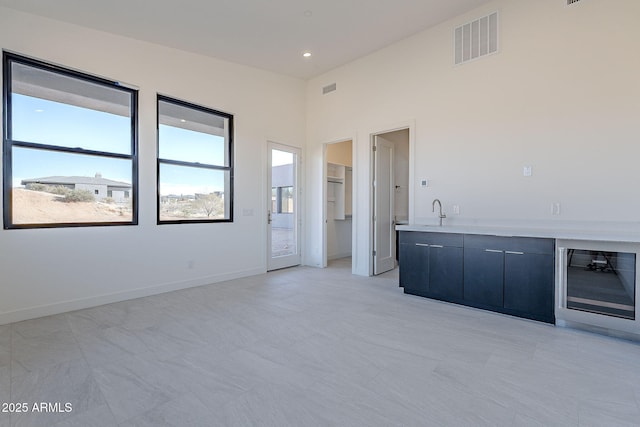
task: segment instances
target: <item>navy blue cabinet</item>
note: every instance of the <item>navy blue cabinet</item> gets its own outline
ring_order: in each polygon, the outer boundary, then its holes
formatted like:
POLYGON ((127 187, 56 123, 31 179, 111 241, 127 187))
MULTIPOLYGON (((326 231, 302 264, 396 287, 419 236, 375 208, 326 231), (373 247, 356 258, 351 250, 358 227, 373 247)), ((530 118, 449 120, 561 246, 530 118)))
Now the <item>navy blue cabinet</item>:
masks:
POLYGON ((503 284, 504 262, 504 255, 501 251, 489 248, 484 249, 464 247, 464 300, 470 304, 479 306, 483 308, 499 308, 503 306, 503 284))
POLYGON ((399 247, 400 285, 404 287, 404 292, 416 295, 448 300, 457 300, 462 298, 463 282, 462 268, 463 258, 463 240, 462 235, 442 233, 401 232, 399 236, 399 247))
POLYGON ((418 244, 400 243, 399 256, 399 266, 407 266, 407 268, 400 268, 400 285, 404 287, 404 292, 411 294, 423 296, 427 296, 429 272, 429 246, 418 244))
POLYGON ((399 233, 400 284, 406 293, 438 299, 546 322, 554 323, 554 263, 555 243, 553 239, 491 236, 466 234, 415 232, 403 231, 399 233))
POLYGON ((464 292, 465 302, 470 305, 527 318, 554 323, 554 257, 555 245, 552 239, 474 235, 465 235, 464 246, 465 255, 464 284, 464 292))
POLYGON ((504 309, 509 313, 532 319, 555 324, 554 307, 554 266, 555 262, 553 254, 545 254, 514 252, 505 252, 504 290, 504 309))
POLYGON ((433 298, 442 299, 449 301, 457 301, 463 298, 463 248, 461 247, 438 245, 431 245, 429 249, 429 287, 428 292, 433 298))

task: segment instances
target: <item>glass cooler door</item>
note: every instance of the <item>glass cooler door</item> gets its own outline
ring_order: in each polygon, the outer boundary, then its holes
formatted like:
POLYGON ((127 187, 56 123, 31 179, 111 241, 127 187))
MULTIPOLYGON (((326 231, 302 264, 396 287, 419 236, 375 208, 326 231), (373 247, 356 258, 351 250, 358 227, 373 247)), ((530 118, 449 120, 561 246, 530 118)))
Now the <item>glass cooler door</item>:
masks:
POLYGON ((621 318, 635 320, 636 258, 636 253, 602 251, 598 250, 567 249, 567 284, 566 307, 570 309, 594 313, 621 318))

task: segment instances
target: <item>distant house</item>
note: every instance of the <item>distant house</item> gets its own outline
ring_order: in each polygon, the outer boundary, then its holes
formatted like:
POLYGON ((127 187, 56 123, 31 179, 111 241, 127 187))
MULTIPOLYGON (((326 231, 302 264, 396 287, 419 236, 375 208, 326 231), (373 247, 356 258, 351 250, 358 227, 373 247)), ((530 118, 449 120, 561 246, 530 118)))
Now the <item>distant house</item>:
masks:
POLYGON ((175 204, 179 202, 187 202, 192 201, 196 199, 196 196, 192 194, 184 195, 168 194, 170 195, 167 195, 161 196, 160 200, 162 204, 167 204, 171 203, 175 204))
POLYGON ((224 193, 221 191, 215 191, 213 192, 208 194, 206 193, 195 193, 194 197, 197 200, 210 197, 212 195, 216 196, 222 199, 224 198, 224 193))
POLYGON ((209 193, 204 193, 184 194, 178 195, 174 194, 164 195, 160 197, 161 204, 166 204, 182 202, 188 202, 205 198, 207 198, 212 195, 219 197, 224 201, 224 193, 221 191, 216 191, 209 193))
POLYGON ((106 198, 111 198, 117 202, 124 202, 129 200, 132 186, 129 183, 111 180, 103 178, 100 173, 96 173, 94 177, 78 176, 55 176, 22 180, 20 185, 39 184, 55 186, 62 186, 74 190, 86 190, 92 192, 96 200, 102 200, 106 198))

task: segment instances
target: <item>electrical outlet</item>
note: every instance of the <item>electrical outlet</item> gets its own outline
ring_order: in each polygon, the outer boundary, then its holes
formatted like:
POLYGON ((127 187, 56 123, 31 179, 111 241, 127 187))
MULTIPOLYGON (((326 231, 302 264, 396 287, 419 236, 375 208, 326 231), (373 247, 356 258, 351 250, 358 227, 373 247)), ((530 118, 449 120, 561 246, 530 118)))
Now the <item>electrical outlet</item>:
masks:
POLYGON ((523 169, 523 176, 528 177, 532 176, 532 167, 530 166, 524 166, 523 169))
POLYGON ((420 187, 421 187, 425 188, 429 186, 429 182, 428 179, 424 178, 420 180, 420 187))
POLYGON ((460 213, 460 206, 458 205, 453 205, 453 212, 455 215, 459 215, 460 213))
POLYGON ((560 215, 561 213, 561 205, 559 202, 555 202, 551 204, 551 214, 554 215, 560 215))

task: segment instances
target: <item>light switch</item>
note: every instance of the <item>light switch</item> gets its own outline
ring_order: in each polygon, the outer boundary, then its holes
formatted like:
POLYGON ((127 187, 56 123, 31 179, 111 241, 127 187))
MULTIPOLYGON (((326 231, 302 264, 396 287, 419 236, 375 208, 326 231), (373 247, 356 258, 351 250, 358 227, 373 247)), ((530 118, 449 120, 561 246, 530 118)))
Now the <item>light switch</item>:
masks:
POLYGON ((420 180, 420 186, 424 188, 427 187, 428 187, 428 179, 424 178, 420 180))
POLYGON ((523 176, 528 177, 532 176, 532 167, 530 166, 524 166, 523 169, 523 176))

